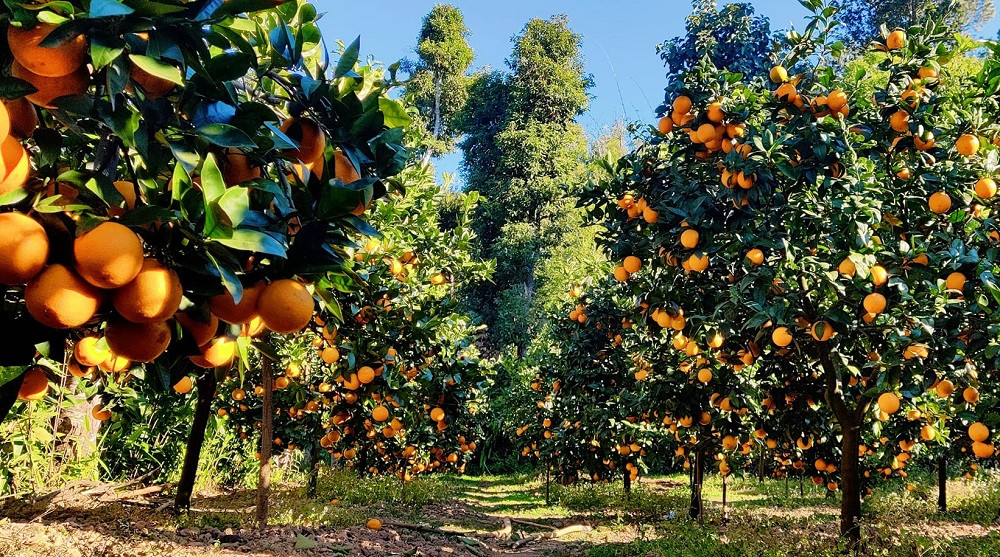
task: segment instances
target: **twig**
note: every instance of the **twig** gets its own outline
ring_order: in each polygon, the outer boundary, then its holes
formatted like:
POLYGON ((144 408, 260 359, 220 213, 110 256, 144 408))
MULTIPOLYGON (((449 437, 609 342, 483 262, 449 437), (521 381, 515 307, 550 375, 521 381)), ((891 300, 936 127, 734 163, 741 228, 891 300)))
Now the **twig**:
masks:
POLYGON ((464 536, 475 535, 475 533, 470 531, 463 531, 447 530, 435 527, 428 524, 417 524, 391 521, 387 521, 383 525, 394 527, 408 529, 427 533, 431 533, 449 536, 464 536))
POLYGON ((172 486, 169 484, 162 484, 128 491, 121 493, 106 493, 99 498, 99 501, 104 502, 110 502, 128 499, 132 499, 146 495, 162 492, 162 491, 172 486))
POLYGON ((548 532, 532 534, 522 538, 513 544, 512 549, 517 549, 526 544, 535 541, 558 538, 571 533, 582 532, 588 532, 593 529, 588 525, 580 524, 576 524, 548 532))
POLYGON ((502 539, 506 540, 510 538, 512 533, 512 519, 504 516, 502 529, 484 534, 484 537, 491 538, 502 539))
POLYGON ((514 518, 510 518, 511 522, 526 526, 532 527, 540 529, 553 530, 553 531, 558 529, 557 527, 533 522, 526 520, 514 518))

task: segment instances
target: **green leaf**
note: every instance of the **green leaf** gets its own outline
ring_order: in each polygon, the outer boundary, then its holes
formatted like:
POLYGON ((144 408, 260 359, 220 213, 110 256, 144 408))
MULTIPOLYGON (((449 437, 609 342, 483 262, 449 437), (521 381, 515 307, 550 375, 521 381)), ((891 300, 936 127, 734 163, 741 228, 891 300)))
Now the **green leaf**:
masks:
POLYGON ((213 254, 209 253, 207 255, 212 264, 219 272, 223 285, 237 303, 242 299, 243 289, 242 285, 234 270, 221 264, 213 254))
POLYGON ((335 70, 334 77, 339 78, 348 75, 353 69, 359 58, 360 48, 360 36, 358 36, 345 50, 335 70))
POLYGON ((234 229, 230 238, 217 238, 213 240, 233 249, 258 253, 264 253, 284 258, 286 254, 284 246, 270 235, 256 230, 244 229, 234 229))
POLYGON ((214 154, 210 152, 206 157, 202 167, 201 175, 202 181, 202 188, 206 201, 215 201, 221 198, 226 192, 226 185, 214 154))
POLYGON ((98 18, 112 16, 119 16, 132 14, 134 10, 115 0, 92 0, 90 4, 89 18, 98 18))
POLYGON ((218 199, 218 205, 227 216, 234 227, 243 223, 249 210, 249 189, 241 187, 232 187, 227 189, 223 195, 218 199))
POLYGON ((385 126, 392 128, 409 126, 412 122, 412 118, 406 112, 402 104, 395 100, 384 97, 379 97, 379 108, 383 113, 385 126))
POLYGON ((196 129, 196 133, 215 145, 223 147, 234 147, 246 150, 255 150, 257 146, 247 134, 240 129, 228 124, 214 123, 202 126, 196 129))
POLYGON ((180 69, 174 66, 153 58, 147 56, 135 54, 129 54, 129 59, 138 67, 148 73, 156 77, 169 81, 178 85, 183 85, 184 81, 180 69))
POLYGON ((166 222, 176 221, 180 218, 175 212, 163 207, 150 205, 151 206, 143 206, 129 211, 120 217, 119 222, 126 225, 139 226, 159 221, 166 222))
POLYGON ((0 366, 0 386, 1 386, 19 377, 31 366, 8 366, 10 367, 0 366))
POLYGON ((10 205, 15 204, 23 200, 29 196, 29 192, 23 188, 19 188, 1 195, 0 196, 0 206, 10 205))
POLYGON ((30 83, 15 77, 2 76, 0 79, 0 98, 7 100, 13 100, 21 98, 29 94, 36 92, 38 90, 30 83))
POLYGON ((318 543, 314 540, 301 534, 298 533, 294 549, 299 550, 305 550, 314 549, 318 547, 318 543))
POLYGON ((96 70, 103 68, 109 65, 119 56, 124 52, 124 46, 113 46, 104 44, 100 40, 95 38, 90 44, 91 56, 92 61, 96 70))

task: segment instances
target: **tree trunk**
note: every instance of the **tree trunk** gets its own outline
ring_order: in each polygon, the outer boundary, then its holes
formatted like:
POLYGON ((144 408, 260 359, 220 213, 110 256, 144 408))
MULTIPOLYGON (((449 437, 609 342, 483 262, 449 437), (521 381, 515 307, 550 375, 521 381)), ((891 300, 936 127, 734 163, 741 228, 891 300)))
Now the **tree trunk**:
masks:
POLYGON ((764 479, 764 455, 763 451, 759 454, 758 469, 758 477, 759 483, 763 483, 764 479))
POLYGON ((551 463, 547 458, 546 465, 545 490, 545 496, 546 506, 550 506, 550 473, 551 463))
POLYGON ((851 549, 856 548, 860 538, 860 517, 861 513, 859 448, 860 444, 860 428, 855 420, 840 420, 842 435, 841 486, 842 493, 840 526, 841 536, 847 540, 851 549))
POLYGON ((944 513, 947 512, 947 495, 946 491, 947 473, 947 457, 943 453, 938 460, 938 508, 940 513, 944 513))
POLYGON ((208 422, 211 412, 211 408, 217 386, 217 377, 214 369, 205 370, 197 377, 196 382, 198 397, 193 420, 187 443, 181 475, 175 496, 175 511, 179 512, 189 510, 199 462, 208 422))
POLYGON ((722 478, 722 520, 725 521, 726 520, 727 496, 727 475, 723 473, 722 478))
POLYGON ((308 451, 308 458, 309 474, 307 486, 307 496, 310 498, 315 498, 317 493, 318 476, 319 466, 319 461, 316 447, 310 447, 308 451))
MULTIPOLYGON (((442 84, 442 80, 440 72, 434 71, 434 120, 432 134, 434 141, 438 140, 441 134, 443 125, 441 111, 442 84)), ((425 165, 434 155, 433 146, 425 151, 422 161, 425 165)))
POLYGON ((702 487, 704 472, 704 460, 703 456, 704 450, 698 447, 695 452, 695 461, 692 467, 691 498, 689 510, 689 516, 694 519, 702 519, 704 509, 702 497, 702 487))
POLYGON ((632 485, 631 478, 631 474, 628 469, 624 469, 623 480, 623 496, 626 501, 630 500, 631 490, 632 485))
POLYGON ((269 494, 270 490, 271 462, 271 455, 273 443, 273 363, 266 355, 262 355, 262 385, 264 390, 261 426, 261 442, 259 478, 256 505, 256 520, 259 527, 263 528, 267 526, 269 494))

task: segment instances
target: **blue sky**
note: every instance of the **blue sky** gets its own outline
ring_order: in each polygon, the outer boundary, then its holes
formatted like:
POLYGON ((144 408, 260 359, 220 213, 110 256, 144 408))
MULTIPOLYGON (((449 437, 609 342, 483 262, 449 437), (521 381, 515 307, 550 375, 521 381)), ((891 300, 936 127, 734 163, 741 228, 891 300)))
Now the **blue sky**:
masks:
MULTIPOLYGON (((652 122, 656 108, 662 100, 665 70, 655 51, 655 46, 664 40, 684 33, 684 19, 691 11, 689 0, 622 0, 610 3, 605 0, 452 0, 452 4, 462 10, 471 33, 469 40, 477 55, 473 67, 503 68, 512 47, 511 38, 518 34, 529 19, 566 13, 573 31, 583 35, 583 49, 588 71, 595 79, 590 110, 578 119, 592 138, 620 120, 652 122)), ((322 0, 316 3, 319 12, 330 11, 320 22, 325 37, 349 41, 361 34, 362 54, 386 63, 413 56, 421 20, 436 2, 431 0, 369 0, 349 3, 336 0, 322 0)), ((795 0, 749 0, 758 13, 769 18, 772 30, 803 27, 807 11, 795 0)), ((437 162, 439 172, 457 172, 462 158, 454 154, 437 162)), ((978 34, 995 38, 1000 21, 996 17, 978 34)))

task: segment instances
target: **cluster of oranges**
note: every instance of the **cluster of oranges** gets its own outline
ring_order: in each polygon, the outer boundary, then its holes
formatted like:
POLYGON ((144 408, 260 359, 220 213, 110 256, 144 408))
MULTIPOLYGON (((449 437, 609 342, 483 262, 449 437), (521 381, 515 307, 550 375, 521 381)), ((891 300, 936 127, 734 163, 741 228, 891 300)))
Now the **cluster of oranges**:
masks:
POLYGON ((90 46, 83 34, 70 38, 54 46, 40 46, 42 42, 55 30, 56 24, 41 23, 30 29, 12 25, 8 27, 7 39, 14 61, 11 68, 11 75, 28 82, 38 90, 26 96, 29 102, 45 108, 54 108, 53 102, 60 97, 83 94, 89 85, 90 79, 90 70, 86 63, 86 57, 90 46))

